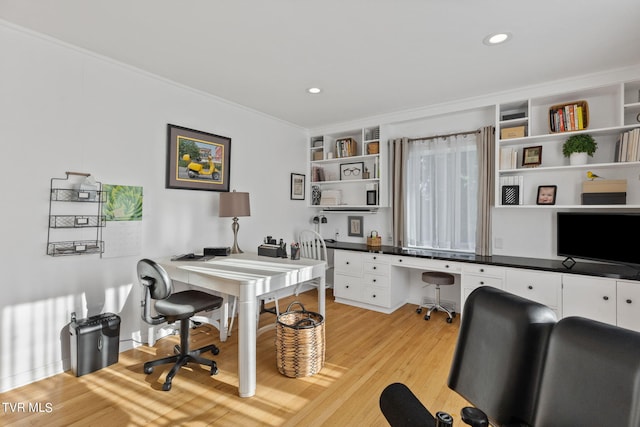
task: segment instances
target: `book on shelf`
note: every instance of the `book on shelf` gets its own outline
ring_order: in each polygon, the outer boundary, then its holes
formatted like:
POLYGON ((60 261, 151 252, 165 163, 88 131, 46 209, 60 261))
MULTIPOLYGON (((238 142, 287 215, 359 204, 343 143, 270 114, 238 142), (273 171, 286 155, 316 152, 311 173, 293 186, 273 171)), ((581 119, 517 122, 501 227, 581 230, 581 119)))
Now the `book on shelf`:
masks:
POLYGON ((554 106, 549 109, 549 121, 550 131, 554 133, 559 132, 582 130, 586 128, 588 120, 586 115, 587 113, 587 109, 586 102, 580 101, 576 103, 554 106))
POLYGON ((347 137, 349 138, 344 138, 336 139, 336 153, 337 157, 349 157, 357 155, 357 142, 353 138, 347 137))
POLYGON ((313 166, 312 169, 312 182, 320 182, 325 181, 324 169, 321 167, 317 166, 313 166))
POLYGON ((640 128, 636 128, 629 131, 621 133, 616 143, 616 148, 614 162, 633 162, 640 161, 640 128))
POLYGON ((513 147, 502 147, 500 150, 500 158, 499 169, 502 170, 517 169, 517 149, 513 147))

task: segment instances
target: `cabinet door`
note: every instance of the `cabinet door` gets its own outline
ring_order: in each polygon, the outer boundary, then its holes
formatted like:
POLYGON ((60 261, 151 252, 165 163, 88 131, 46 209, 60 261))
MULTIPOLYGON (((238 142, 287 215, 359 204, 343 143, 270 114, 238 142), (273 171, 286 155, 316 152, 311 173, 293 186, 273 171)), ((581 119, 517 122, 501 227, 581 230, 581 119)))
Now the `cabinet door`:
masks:
POLYGON ((574 316, 580 316, 615 325, 616 323, 616 282, 611 279, 607 279, 576 275, 565 274, 562 276, 563 292, 563 317, 574 316))
POLYGON ((334 266, 336 274, 346 274, 361 277, 363 273, 363 261, 362 254, 358 252, 336 250, 334 253, 334 266))
POLYGON ((640 282, 626 281, 617 281, 617 322, 618 326, 638 331, 640 332, 640 282))
MULTIPOLYGON (((502 290, 504 285, 503 278, 490 275, 478 274, 473 274, 463 273, 461 277, 462 300, 461 303, 461 314, 463 311, 466 300, 473 290, 483 286, 491 286, 502 290)), ((479 267, 476 271, 480 271, 479 267)))
POLYGON ((520 296, 540 303, 555 309, 561 307, 562 283, 561 275, 556 273, 542 272, 517 269, 507 269, 506 273, 505 290, 520 296))
POLYGON ((359 301, 362 299, 363 284, 361 278, 348 275, 339 274, 335 274, 334 281, 334 297, 348 300, 359 301))

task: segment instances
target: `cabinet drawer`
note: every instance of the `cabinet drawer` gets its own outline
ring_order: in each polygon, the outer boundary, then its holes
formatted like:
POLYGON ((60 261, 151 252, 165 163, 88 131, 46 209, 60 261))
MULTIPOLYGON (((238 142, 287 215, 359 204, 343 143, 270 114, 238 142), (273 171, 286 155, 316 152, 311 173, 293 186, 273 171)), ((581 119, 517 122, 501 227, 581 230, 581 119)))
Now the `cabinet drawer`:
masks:
POLYGON ((388 289, 366 286, 364 292, 362 296, 363 302, 375 305, 389 308, 391 304, 390 303, 390 290, 388 289))
POLYGON ((383 264, 377 263, 365 262, 364 265, 364 272, 365 274, 388 275, 389 273, 389 268, 390 268, 389 264, 383 264))
POLYGON ((363 271, 363 258, 361 253, 348 251, 334 251, 334 269, 335 273, 348 274, 356 276, 361 276, 363 271))
POLYGON ((461 272, 461 266, 459 263, 443 260, 438 260, 427 258, 423 258, 407 256, 401 256, 399 257, 393 257, 391 262, 395 265, 418 269, 422 269, 425 271, 440 271, 445 272, 449 271, 454 272, 461 272))
POLYGON ((615 280, 570 274, 564 274, 562 278, 563 286, 563 316, 580 316, 615 325, 616 323, 616 284, 615 280))
POLYGON ((470 263, 464 265, 462 269, 463 273, 467 273, 477 275, 483 275, 495 277, 504 278, 505 273, 505 269, 502 267, 489 266, 481 264, 474 264, 470 263))
POLYGON ((335 297, 353 300, 360 300, 363 287, 361 278, 345 275, 339 274, 335 274, 334 279, 334 293, 335 297))
POLYGON ((466 273, 462 275, 462 286, 465 288, 475 289, 476 287, 485 286, 491 286, 499 289, 503 289, 504 285, 504 281, 502 278, 498 277, 487 276, 478 274, 466 274, 466 273))
POLYGON ((366 253, 362 256, 365 262, 386 263, 390 263, 391 259, 392 258, 388 255, 381 254, 375 253, 366 253))
POLYGON ((520 296, 540 303, 552 307, 559 307, 561 304, 562 279, 560 274, 509 269, 506 271, 505 290, 520 296))
POLYGON ((390 285, 389 276, 383 276, 375 274, 365 274, 364 277, 363 282, 365 286, 373 286, 390 289, 390 285))

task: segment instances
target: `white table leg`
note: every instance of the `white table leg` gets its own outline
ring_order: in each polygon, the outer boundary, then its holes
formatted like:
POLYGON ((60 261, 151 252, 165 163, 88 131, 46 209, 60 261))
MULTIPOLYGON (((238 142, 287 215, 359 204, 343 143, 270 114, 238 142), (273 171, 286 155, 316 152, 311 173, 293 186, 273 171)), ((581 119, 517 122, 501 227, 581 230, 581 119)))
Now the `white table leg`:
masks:
POLYGON ((257 307, 257 300, 255 284, 251 285, 241 285, 240 295, 237 302, 238 318, 238 367, 239 393, 240 397, 250 397, 255 395, 256 387, 256 341, 257 321, 256 317, 257 307))

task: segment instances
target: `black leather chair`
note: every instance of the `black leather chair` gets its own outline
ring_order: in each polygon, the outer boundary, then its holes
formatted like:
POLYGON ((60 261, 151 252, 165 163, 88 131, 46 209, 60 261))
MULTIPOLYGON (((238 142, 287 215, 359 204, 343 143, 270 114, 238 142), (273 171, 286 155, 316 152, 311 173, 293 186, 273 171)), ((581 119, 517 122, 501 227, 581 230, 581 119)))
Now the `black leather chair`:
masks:
POLYGON ((189 290, 173 293, 173 283, 166 271, 157 263, 148 259, 141 259, 137 265, 137 271, 140 282, 144 289, 144 298, 142 302, 142 319, 146 322, 153 325, 180 321, 180 345, 175 348, 177 354, 157 360, 149 361, 144 364, 144 372, 148 374, 152 373, 155 366, 170 363, 175 364, 167 375, 162 388, 165 392, 171 389, 172 380, 180 368, 190 362, 194 362, 210 367, 210 375, 218 374, 216 361, 199 356, 205 352, 211 351, 214 355, 219 353, 219 349, 214 345, 210 345, 194 350, 189 350, 190 320, 195 313, 213 310, 221 307, 223 301, 221 297, 195 290, 189 290), (151 316, 151 299, 155 300, 154 306, 157 316, 151 316))
MULTIPOLYGON (((572 317, 556 322, 553 312, 546 307, 493 288, 483 287, 473 292, 467 301, 449 378, 448 385, 476 407, 461 410, 461 419, 471 426, 488 426, 489 419, 494 426, 640 426, 640 333, 605 324, 589 319, 572 317)), ((380 396, 380 407, 390 425, 396 427, 414 425, 436 426, 436 419, 406 386, 397 383, 387 386, 380 396)))

